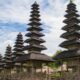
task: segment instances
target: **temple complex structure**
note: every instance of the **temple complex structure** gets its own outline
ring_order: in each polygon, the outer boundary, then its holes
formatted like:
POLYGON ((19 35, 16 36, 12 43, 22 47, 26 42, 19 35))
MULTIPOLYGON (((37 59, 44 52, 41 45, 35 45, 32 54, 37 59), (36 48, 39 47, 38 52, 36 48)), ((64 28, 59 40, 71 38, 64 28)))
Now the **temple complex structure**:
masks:
POLYGON ((41 52, 41 51, 46 49, 46 47, 41 44, 45 42, 46 41, 41 38, 42 37, 45 35, 40 31, 44 30, 39 26, 41 25, 40 21, 41 19, 39 18, 40 16, 39 12, 40 14, 39 9, 39 5, 35 2, 32 6, 31 10, 32 9, 30 17, 31 15, 31 17, 29 21, 31 22, 28 24, 30 27, 28 27, 27 31, 29 32, 24 36, 27 36, 29 38, 24 41, 24 42, 28 44, 29 45, 24 46, 24 51, 28 51, 26 52, 28 53, 16 59, 17 62, 22 62, 23 66, 25 65, 27 67, 27 71, 31 74, 29 75, 36 74, 36 70, 39 69, 41 69, 42 72, 42 69, 43 65, 49 65, 47 64, 53 61, 53 59, 52 58, 42 53, 41 52))
POLYGON ((11 62, 13 62, 12 59, 12 49, 10 45, 8 45, 6 49, 5 55, 4 58, 4 68, 6 69, 10 69, 11 68, 13 63, 11 62))
POLYGON ((16 40, 13 51, 13 56, 16 60, 16 58, 22 56, 24 54, 23 51, 24 44, 23 37, 23 36, 20 32, 17 36, 16 40))
MULTIPOLYGON (((11 48, 9 44, 6 50, 6 53, 4 59, 4 69, 5 69, 3 73, 9 69, 10 69, 10 74, 8 75, 8 79, 17 78, 15 79, 19 78, 19 80, 25 80, 22 78, 25 78, 29 80, 37 80, 35 79, 42 80, 42 79, 45 80, 43 79, 49 80, 49 70, 48 68, 46 73, 46 71, 43 71, 43 67, 46 66, 48 66, 49 63, 53 62, 53 59, 45 54, 43 53, 42 52, 42 51, 48 49, 43 45, 41 44, 45 42, 46 41, 41 38, 44 36, 45 36, 42 32, 43 30, 41 26, 42 25, 40 21, 41 21, 40 16, 39 5, 37 3, 36 1, 32 6, 32 8, 30 9, 32 9, 30 17, 32 17, 28 20, 30 21, 28 25, 29 26, 27 30, 27 34, 24 35, 28 38, 24 41, 23 38, 23 36, 20 32, 17 36, 17 38, 12 52, 11 48), (27 45, 24 46, 24 42, 26 44, 27 42, 27 45)), ((5 78, 6 80, 6 77, 5 78)))
POLYGON ((65 13, 65 18, 67 18, 63 21, 66 25, 61 29, 65 31, 61 36, 61 38, 67 39, 60 44, 60 45, 62 48, 66 48, 67 49, 61 52, 61 53, 56 55, 54 58, 56 60, 60 60, 61 62, 65 62, 67 66, 66 65, 67 71, 70 70, 73 72, 79 71, 80 69, 80 27, 79 22, 80 24, 80 18, 79 20, 80 15, 76 12, 78 12, 76 9, 76 5, 71 1, 73 0, 71 0, 69 4, 67 6, 66 15, 65 13))

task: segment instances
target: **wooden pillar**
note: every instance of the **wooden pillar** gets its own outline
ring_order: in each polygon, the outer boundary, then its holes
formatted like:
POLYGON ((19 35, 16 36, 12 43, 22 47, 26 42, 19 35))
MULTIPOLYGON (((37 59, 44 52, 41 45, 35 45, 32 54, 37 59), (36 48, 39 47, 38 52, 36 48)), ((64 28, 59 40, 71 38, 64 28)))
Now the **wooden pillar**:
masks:
MULTIPOLYGON (((47 65, 47 75, 46 73, 47 77, 46 75, 47 79, 48 80, 50 80, 50 75, 49 68, 47 65)), ((46 64, 48 65, 48 63, 46 64)))
POLYGON ((32 64, 31 71, 31 80, 34 80, 34 66, 32 64))
POLYGON ((0 78, 2 78, 2 72, 0 68, 0 78))
MULTIPOLYGON (((45 70, 46 80, 47 80, 47 71, 46 72, 45 70)), ((46 66, 46 71, 47 69, 47 68, 46 66)))
POLYGON ((79 74, 80 72, 80 57, 79 59, 79 74))
POLYGON ((41 77, 41 80, 43 80, 43 76, 42 73, 43 73, 43 69, 42 70, 43 66, 41 65, 41 74, 40 77, 41 77), (41 77, 42 76, 42 77, 41 77))
POLYGON ((36 74, 36 67, 33 69, 35 69, 34 73, 35 71, 35 80, 36 80, 37 75, 36 74))
POLYGON ((3 67, 2 73, 2 77, 4 80, 4 69, 3 67))
POLYGON ((20 73, 19 71, 20 75, 18 76, 22 78, 23 76, 22 77, 23 73, 22 74, 23 70, 23 65, 24 64, 20 63, 20 73))
POLYGON ((5 80, 5 68, 3 68, 3 80, 5 80))
POLYGON ((79 79, 80 73, 80 59, 78 57, 78 68, 77 72, 79 72, 77 74, 79 79))
POLYGON ((12 75, 11 72, 12 68, 10 68, 10 80, 11 80, 12 75))
POLYGON ((68 60, 66 63, 66 68, 67 72, 69 72, 68 67, 68 60))
POLYGON ((41 74, 43 72, 42 65, 41 67, 41 74))
POLYGON ((61 78, 63 75, 63 64, 62 63, 63 63, 61 59, 61 64, 62 64, 61 67, 61 78))
POLYGON ((48 80, 50 80, 50 76, 49 67, 48 68, 48 80))

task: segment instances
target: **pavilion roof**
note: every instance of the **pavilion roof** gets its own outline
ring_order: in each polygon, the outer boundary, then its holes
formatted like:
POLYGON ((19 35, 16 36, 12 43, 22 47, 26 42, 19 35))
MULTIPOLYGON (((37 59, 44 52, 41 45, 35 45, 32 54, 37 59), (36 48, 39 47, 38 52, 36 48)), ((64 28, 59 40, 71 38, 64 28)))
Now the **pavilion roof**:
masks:
POLYGON ((17 58, 15 61, 18 62, 24 62, 22 63, 29 61, 39 61, 48 62, 52 62, 53 60, 53 59, 45 54, 32 53, 30 54, 26 54, 22 56, 17 58))

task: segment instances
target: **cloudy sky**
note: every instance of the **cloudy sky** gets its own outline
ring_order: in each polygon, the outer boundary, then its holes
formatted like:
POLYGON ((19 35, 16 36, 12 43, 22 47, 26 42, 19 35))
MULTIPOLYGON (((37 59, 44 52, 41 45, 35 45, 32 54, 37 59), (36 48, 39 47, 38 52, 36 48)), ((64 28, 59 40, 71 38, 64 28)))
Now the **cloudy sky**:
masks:
MULTIPOLYGON (((44 51, 45 54, 52 55, 57 51, 55 50, 63 49, 59 47, 59 44, 64 40, 60 38, 60 35, 64 32, 60 29, 66 24, 63 24, 62 22, 64 19, 64 14, 66 14, 65 12, 67 4, 69 3, 69 0, 0 0, 0 53, 3 54, 5 53, 5 49, 8 44, 12 44, 10 45, 13 46, 16 39, 16 34, 17 36, 18 32, 22 32, 23 35, 25 35, 26 31, 26 28, 30 26, 26 25, 30 22, 29 21, 30 16, 29 18, 31 6, 34 2, 34 1, 38 1, 37 2, 40 6, 40 12, 42 21, 40 21, 44 24, 40 27, 43 27, 44 31, 43 31, 45 35, 44 40, 45 38, 46 42, 44 45, 48 48, 46 51, 44 51)), ((74 2, 77 6, 77 8, 79 12, 80 15, 80 0, 75 0, 74 2)), ((24 36, 24 40, 26 39, 25 36, 24 36)))

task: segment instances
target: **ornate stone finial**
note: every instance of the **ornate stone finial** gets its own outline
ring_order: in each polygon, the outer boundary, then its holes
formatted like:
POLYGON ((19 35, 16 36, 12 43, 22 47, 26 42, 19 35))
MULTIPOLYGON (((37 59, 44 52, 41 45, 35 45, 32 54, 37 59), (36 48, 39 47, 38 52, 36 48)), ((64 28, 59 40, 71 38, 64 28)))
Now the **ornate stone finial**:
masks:
POLYGON ((37 4, 36 0, 34 3, 35 4, 37 4))
POLYGON ((8 46, 9 47, 11 47, 9 43, 8 46))
POLYGON ((73 3, 74 0, 70 0, 70 3, 73 3))
POLYGON ((18 35, 22 35, 20 31, 18 35))

